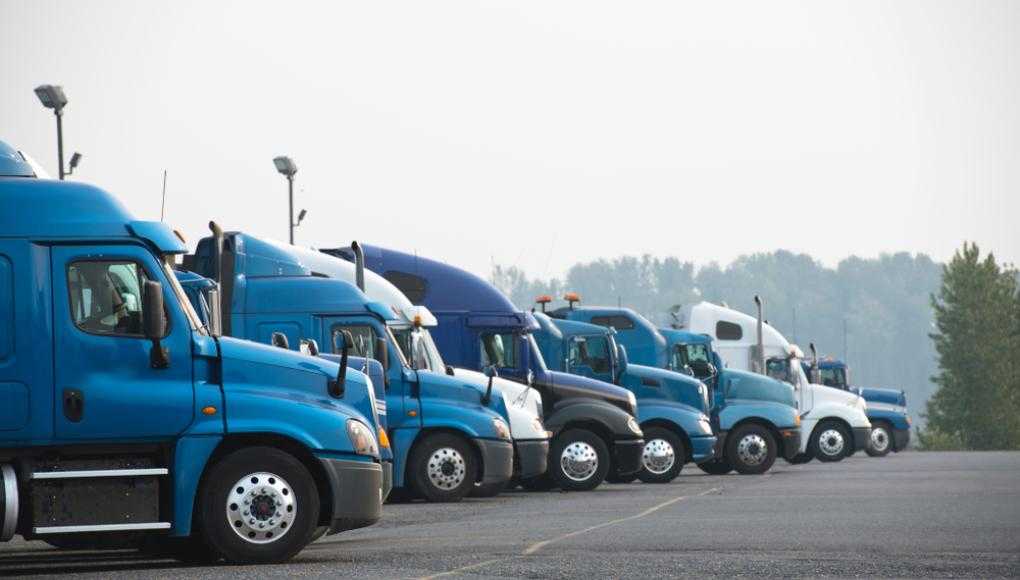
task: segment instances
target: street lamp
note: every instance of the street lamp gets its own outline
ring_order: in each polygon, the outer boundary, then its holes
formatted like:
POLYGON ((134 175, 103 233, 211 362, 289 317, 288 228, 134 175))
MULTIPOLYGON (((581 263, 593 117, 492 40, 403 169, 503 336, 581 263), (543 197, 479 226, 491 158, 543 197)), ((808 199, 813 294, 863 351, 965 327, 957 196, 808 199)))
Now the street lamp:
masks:
POLYGON ((297 171, 297 167, 293 160, 286 156, 277 156, 273 161, 277 171, 286 177, 288 181, 289 203, 289 218, 288 222, 289 230, 289 241, 292 246, 294 243, 294 228, 297 227, 304 218, 307 212, 304 210, 301 211, 297 221, 294 220, 293 187, 294 176, 297 171))
POLYGON ((41 85, 35 88, 35 92, 44 107, 54 110, 57 122, 58 160, 59 179, 63 180, 66 175, 71 175, 83 156, 76 152, 72 157, 69 170, 65 171, 63 160, 62 129, 62 111, 64 107, 68 102, 61 86, 55 85, 41 85))

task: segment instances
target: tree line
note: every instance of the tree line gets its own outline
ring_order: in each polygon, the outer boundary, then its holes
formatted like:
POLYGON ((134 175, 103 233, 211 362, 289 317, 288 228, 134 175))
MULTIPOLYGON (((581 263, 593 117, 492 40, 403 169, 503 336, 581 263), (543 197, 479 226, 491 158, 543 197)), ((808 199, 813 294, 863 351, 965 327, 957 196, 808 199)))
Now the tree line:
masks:
MULTIPOLYGON (((924 425, 929 416, 932 428, 921 437, 930 446, 986 447, 1018 445, 1003 434, 966 438, 960 425, 979 420, 995 401, 1018 401, 1017 368, 992 357, 1020 361, 1020 349, 1016 341, 1020 318, 1016 271, 996 264, 992 256, 979 261, 976 246, 967 246, 945 267, 923 254, 896 253, 873 258, 850 257, 829 268, 810 256, 781 250, 744 256, 725 266, 715 263, 702 266, 675 257, 631 256, 574 264, 563 278, 536 279, 514 266, 494 266, 491 281, 521 308, 530 308, 539 294, 550 294, 558 300, 568 291, 577 291, 586 305, 620 305, 632 308, 659 325, 669 325, 673 308, 707 299, 753 315, 755 293, 765 298, 767 320, 802 348, 814 341, 820 353, 847 360, 852 385, 904 389, 915 425, 924 425), (1011 296, 1016 313, 994 312, 1008 303, 1011 296), (984 325, 984 336, 976 325, 984 325), (932 398, 937 386, 941 394, 932 398)), ((1000 405, 994 415, 1003 425, 1017 425, 1020 407, 1000 405)))

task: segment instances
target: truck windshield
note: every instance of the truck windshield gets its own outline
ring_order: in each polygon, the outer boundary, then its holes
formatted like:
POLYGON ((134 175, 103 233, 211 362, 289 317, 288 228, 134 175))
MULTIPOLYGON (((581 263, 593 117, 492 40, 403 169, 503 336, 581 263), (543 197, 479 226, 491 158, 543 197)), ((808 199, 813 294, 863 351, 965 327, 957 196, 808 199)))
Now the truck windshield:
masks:
POLYGON ((398 347, 406 360, 410 362, 413 368, 420 370, 426 370, 434 372, 445 372, 445 365, 438 350, 427 329, 408 326, 389 327, 398 347))
POLYGON ((590 367, 593 371, 602 373, 609 372, 612 362, 609 348, 610 344, 609 337, 600 335, 582 336, 570 340, 568 349, 567 362, 569 368, 580 366, 590 367))
POLYGON ((840 368, 822 368, 820 371, 822 384, 828 386, 847 390, 847 385, 844 369, 840 368))
POLYGON ((771 358, 766 361, 766 374, 771 378, 792 384, 796 384, 790 372, 790 365, 788 359, 771 358))
POLYGON ((530 358, 533 369, 528 370, 535 370, 541 373, 546 373, 548 369, 540 350, 535 340, 533 334, 526 334, 530 349, 530 358))
POLYGON ((171 288, 177 299, 177 302, 184 311, 193 331, 205 332, 206 328, 198 314, 194 309, 183 288, 180 284, 171 266, 172 257, 166 255, 161 262, 161 266, 171 288))

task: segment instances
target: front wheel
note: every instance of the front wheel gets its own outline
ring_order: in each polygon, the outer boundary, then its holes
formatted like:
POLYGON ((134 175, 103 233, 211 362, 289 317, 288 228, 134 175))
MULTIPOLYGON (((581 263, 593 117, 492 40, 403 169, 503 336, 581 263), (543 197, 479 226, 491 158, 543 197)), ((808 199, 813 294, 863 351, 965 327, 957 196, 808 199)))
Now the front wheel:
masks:
POLYGON ((574 428, 564 432, 555 438, 550 448, 549 475, 560 488, 566 491, 587 491, 598 487, 605 479, 609 471, 610 463, 609 449, 603 440, 594 433, 585 429, 574 428))
POLYGON ((418 495, 431 502, 458 502, 474 490, 477 471, 475 455, 468 442, 461 437, 447 433, 438 433, 428 436, 415 447, 409 463, 411 484, 418 495))
POLYGON ((868 444, 865 450, 868 455, 872 457, 884 457, 891 451, 892 441, 890 430, 885 424, 880 423, 873 426, 870 436, 868 444))
POLYGON ((299 460, 280 450, 268 447, 250 447, 233 452, 213 465, 205 478, 199 491, 198 527, 206 544, 230 563, 278 563, 288 560, 309 544, 317 528, 320 512, 320 499, 315 482, 308 470, 299 460))
POLYGON ((707 461, 698 464, 698 467, 707 474, 712 475, 725 475, 734 469, 729 462, 722 458, 718 458, 707 461))
POLYGON ((642 469, 638 472, 637 477, 646 483, 668 483, 679 475, 684 465, 687 455, 686 448, 682 439, 671 430, 660 427, 650 427, 644 430, 645 440, 642 456, 642 469))
POLYGON ((852 440, 850 434, 844 426, 836 421, 824 421, 816 428, 809 445, 808 452, 820 461, 825 462, 837 462, 846 457, 852 445, 852 440))
POLYGON ((726 446, 726 459, 738 473, 745 475, 755 475, 764 473, 770 469, 777 456, 777 447, 774 436, 766 427, 752 423, 740 426, 733 432, 728 435, 726 446))

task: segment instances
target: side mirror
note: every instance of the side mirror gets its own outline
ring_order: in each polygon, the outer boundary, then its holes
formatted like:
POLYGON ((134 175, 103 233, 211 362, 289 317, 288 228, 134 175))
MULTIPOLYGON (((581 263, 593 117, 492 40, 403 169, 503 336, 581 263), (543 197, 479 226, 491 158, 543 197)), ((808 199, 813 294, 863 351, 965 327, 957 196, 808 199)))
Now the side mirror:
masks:
POLYGON ((449 364, 445 365, 445 371, 446 375, 451 376, 455 376, 454 368, 450 365, 449 364))
POLYGON ((303 342, 308 354, 311 356, 319 356, 320 352, 317 342, 313 339, 309 339, 303 342))
POLYGON ((491 401, 494 378, 498 377, 498 371, 494 364, 483 368, 484 375, 488 377, 488 384, 487 389, 481 400, 483 405, 488 405, 491 401))
POLYGON ((161 339, 165 336, 166 324, 164 307, 163 290, 160 282, 152 280, 147 280, 144 285, 144 296, 143 327, 145 336, 153 342, 150 351, 150 366, 154 369, 164 369, 169 367, 169 359, 168 350, 161 345, 161 339))
POLYGON ((210 334, 215 337, 222 337, 222 321, 221 296, 219 288, 211 288, 206 291, 205 296, 209 312, 209 318, 207 328, 210 334))
POLYGON ((278 331, 274 331, 271 336, 271 342, 272 346, 273 346, 285 349, 289 349, 289 341, 287 337, 284 333, 278 331))
POLYGON ((618 373, 621 375, 625 373, 629 364, 629 361, 625 346, 621 344, 617 344, 618 373))
POLYGON ((345 384, 348 365, 349 351, 354 341, 352 336, 348 330, 338 330, 333 332, 332 339, 335 352, 341 352, 340 367, 335 381, 330 381, 328 390, 330 395, 336 398, 342 398, 345 392, 345 384))
POLYGON ((389 359, 387 347, 387 341, 383 338, 380 337, 376 338, 375 351, 375 357, 382 365, 384 381, 384 386, 388 386, 389 382, 388 372, 389 368, 389 359))

